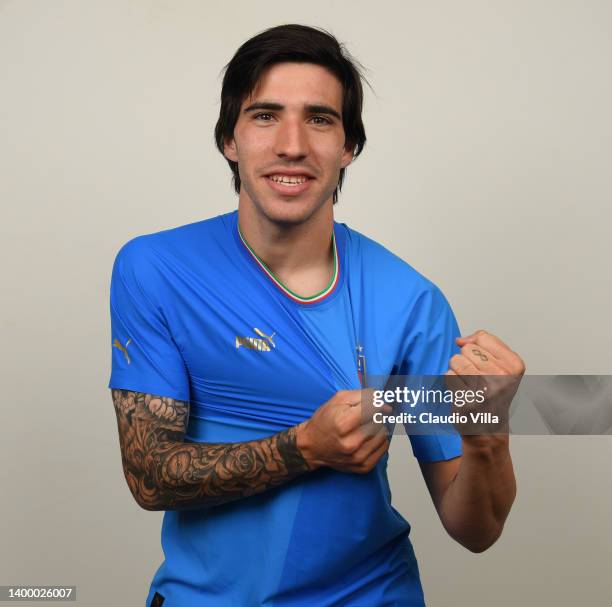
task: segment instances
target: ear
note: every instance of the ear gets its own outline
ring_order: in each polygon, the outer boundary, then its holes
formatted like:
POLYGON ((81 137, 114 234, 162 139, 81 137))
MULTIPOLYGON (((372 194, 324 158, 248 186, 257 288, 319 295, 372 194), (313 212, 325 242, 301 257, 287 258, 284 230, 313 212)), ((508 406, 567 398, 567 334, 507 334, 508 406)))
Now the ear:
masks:
POLYGON ((225 157, 234 162, 238 162, 238 158, 237 153, 236 146, 234 138, 229 139, 224 139, 224 153, 225 157))
POLYGON ((341 168, 346 168, 352 161, 354 157, 354 153, 355 145, 349 144, 347 148, 346 146, 342 155, 341 164, 341 168))

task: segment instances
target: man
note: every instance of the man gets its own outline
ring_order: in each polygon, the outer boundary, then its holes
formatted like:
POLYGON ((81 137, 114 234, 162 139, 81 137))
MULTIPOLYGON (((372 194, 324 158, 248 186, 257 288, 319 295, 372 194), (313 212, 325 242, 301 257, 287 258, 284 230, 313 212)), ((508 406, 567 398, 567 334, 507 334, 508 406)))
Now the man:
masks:
MULTIPOLYGON (((334 38, 323 31, 293 24, 269 29, 243 44, 226 68, 215 140, 232 168, 239 211, 132 240, 121 249, 115 262, 111 288, 113 366, 110 384, 117 416, 124 473, 135 500, 146 510, 165 510, 162 534, 165 561, 154 576, 146 606, 229 606, 424 605, 417 564, 408 536, 410 526, 392 506, 386 474, 389 440, 384 426, 365 428, 362 403, 365 363, 370 374, 523 374, 522 360, 498 339, 484 331, 462 339, 444 295, 430 282, 384 248, 333 219, 333 207, 347 167, 366 143, 361 114, 363 94, 358 70, 334 38)), ((483 551, 498 538, 516 493, 507 436, 410 436, 440 518, 451 536, 471 550, 483 551)))

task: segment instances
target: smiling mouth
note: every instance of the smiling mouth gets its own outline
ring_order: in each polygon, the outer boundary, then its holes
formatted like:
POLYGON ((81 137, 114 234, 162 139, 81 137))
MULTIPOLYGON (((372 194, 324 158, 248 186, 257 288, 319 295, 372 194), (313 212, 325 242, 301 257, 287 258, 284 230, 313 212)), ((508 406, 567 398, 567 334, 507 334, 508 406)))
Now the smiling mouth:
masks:
POLYGON ((271 175, 267 175, 266 178, 274 183, 281 184, 285 186, 294 187, 298 186, 312 179, 312 178, 306 175, 302 175, 290 176, 284 175, 275 174, 271 175))

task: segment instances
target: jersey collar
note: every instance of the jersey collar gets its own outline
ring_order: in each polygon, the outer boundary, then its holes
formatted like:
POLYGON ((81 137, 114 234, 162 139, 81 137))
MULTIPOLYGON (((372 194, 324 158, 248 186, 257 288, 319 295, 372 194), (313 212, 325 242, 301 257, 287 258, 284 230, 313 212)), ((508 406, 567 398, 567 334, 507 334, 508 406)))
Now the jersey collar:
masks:
POLYGON ((339 282, 340 270, 338 251, 334 231, 332 231, 333 261, 334 259, 333 275, 327 287, 315 295, 308 297, 303 297, 291 290, 285 285, 280 280, 254 251, 244 237, 237 223, 236 225, 239 237, 242 243, 253 259, 261 269, 270 279, 275 285, 279 289, 288 297, 295 302, 303 304, 312 304, 320 302, 333 292, 339 282))

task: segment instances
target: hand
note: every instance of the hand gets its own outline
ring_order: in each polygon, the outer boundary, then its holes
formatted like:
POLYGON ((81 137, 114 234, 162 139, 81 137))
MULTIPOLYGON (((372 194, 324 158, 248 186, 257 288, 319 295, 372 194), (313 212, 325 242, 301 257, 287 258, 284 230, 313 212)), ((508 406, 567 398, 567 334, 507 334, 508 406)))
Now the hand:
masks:
MULTIPOLYGON (((462 408, 461 413, 469 416, 471 412, 478 413, 489 413, 499 418, 502 428, 507 432, 508 413, 511 401, 525 372, 525 364, 519 355, 508 347, 501 339, 483 330, 480 330, 466 337, 457 338, 456 343, 461 347, 461 351, 450 359, 447 374, 447 384, 454 390, 462 389, 485 390, 486 397, 484 403, 462 408)), ((468 434, 478 434, 479 423, 471 423, 468 434)), ((490 423, 484 422, 484 428, 491 432, 495 428, 490 423)), ((463 425, 462 433, 467 430, 463 425)))
POLYGON ((384 424, 376 424, 371 420, 375 411, 391 412, 392 408, 387 405, 380 408, 373 408, 371 390, 338 391, 333 397, 316 410, 310 419, 297 426, 297 445, 311 469, 323 466, 327 466, 343 472, 366 473, 373 469, 376 464, 388 449, 389 445, 387 430, 384 424))

